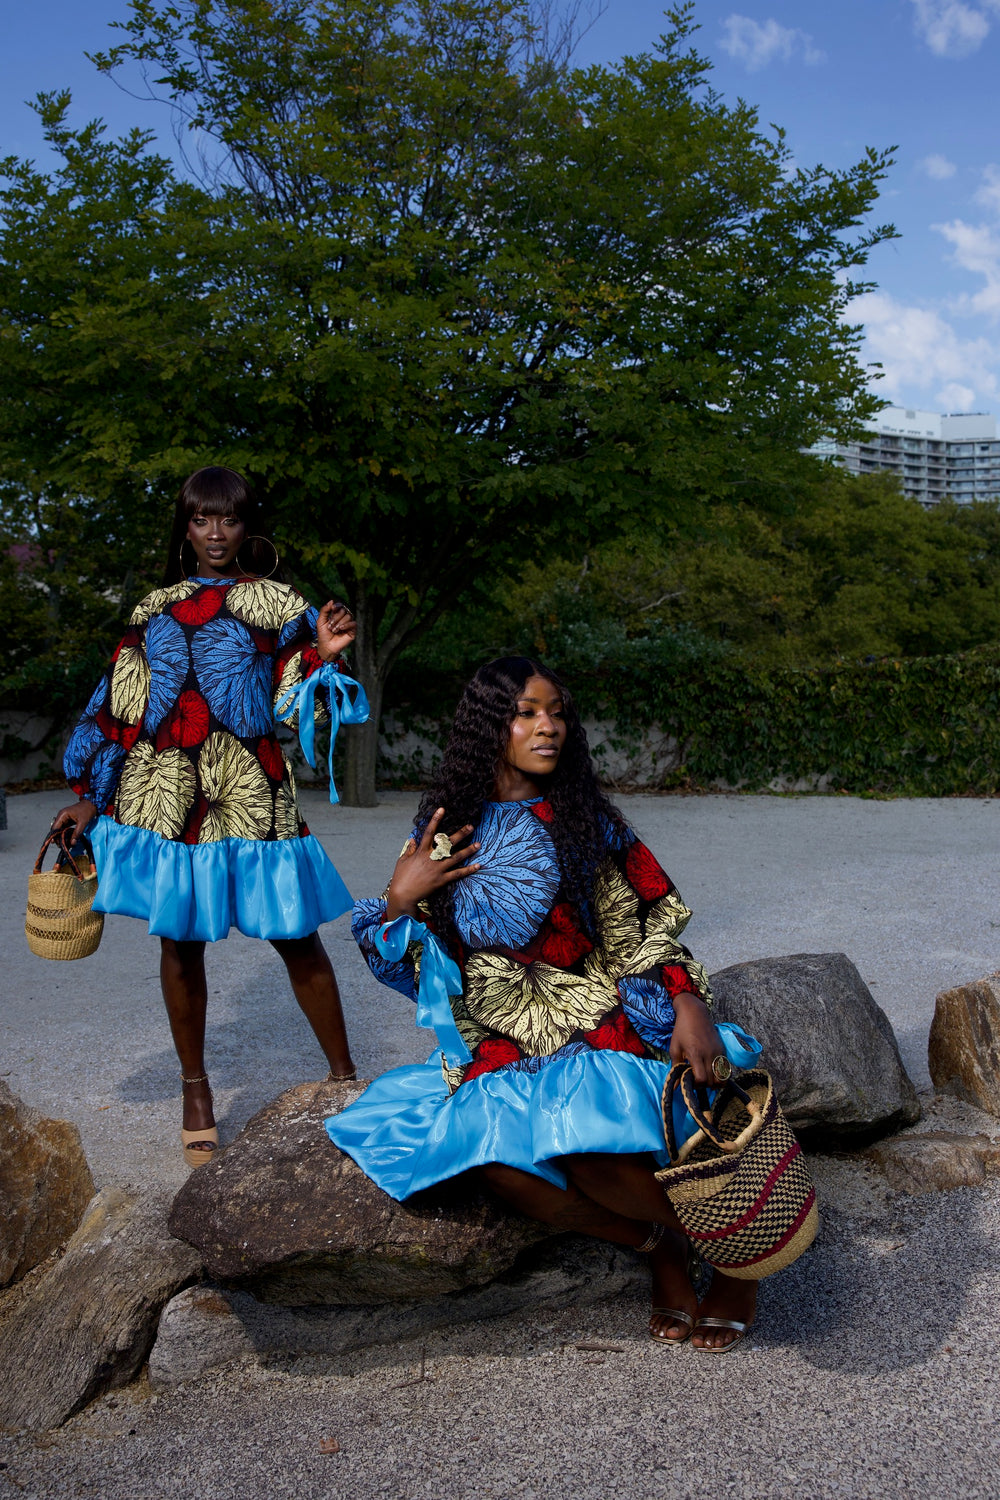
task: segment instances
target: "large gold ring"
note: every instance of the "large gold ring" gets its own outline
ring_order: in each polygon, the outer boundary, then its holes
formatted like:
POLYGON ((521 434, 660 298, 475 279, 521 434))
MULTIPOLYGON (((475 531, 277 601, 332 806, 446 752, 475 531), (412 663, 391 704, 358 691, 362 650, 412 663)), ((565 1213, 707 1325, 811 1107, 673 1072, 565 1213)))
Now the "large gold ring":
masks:
POLYGON ((723 1055, 718 1055, 713 1059, 712 1066, 712 1071, 714 1076, 718 1081, 723 1082, 729 1079, 732 1075, 733 1070, 732 1065, 727 1056, 723 1055))
POLYGON ((432 861, 439 861, 449 858, 452 853, 452 843, 450 837, 440 832, 434 835, 434 846, 429 856, 432 861))

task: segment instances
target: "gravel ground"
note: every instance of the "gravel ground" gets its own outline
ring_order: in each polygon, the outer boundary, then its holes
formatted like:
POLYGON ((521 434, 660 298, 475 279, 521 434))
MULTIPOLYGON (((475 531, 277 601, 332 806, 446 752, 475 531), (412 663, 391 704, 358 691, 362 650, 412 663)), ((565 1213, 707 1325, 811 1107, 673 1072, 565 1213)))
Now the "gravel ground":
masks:
MULTIPOLYGON (((182 1493, 219 1499, 535 1496, 551 1500, 664 1497, 967 1496, 999 1496, 996 1394, 999 1186, 914 1200, 887 1195, 852 1168, 817 1162, 826 1208, 824 1234, 808 1257, 764 1287, 754 1338, 721 1362, 687 1349, 663 1349, 644 1338, 644 1307, 634 1298, 535 1319, 513 1317, 345 1357, 248 1366, 154 1397, 141 1383, 102 1400, 55 1434, 2 1440, 0 1495, 153 1500, 182 1493), (423 1350, 427 1379, 416 1382, 423 1350)), ((621 803, 696 911, 687 940, 710 969, 765 954, 843 950, 855 961, 896 1028, 910 1073, 926 1085, 926 1036, 937 990, 997 968, 999 801, 624 797, 621 803)), ((44 793, 9 799, 10 831, 0 834, 4 1036, 0 1075, 37 1109, 78 1123, 99 1185, 182 1179, 176 1139, 179 1091, 156 982, 157 947, 138 922, 111 917, 99 953, 79 964, 48 964, 27 952, 21 931, 26 873, 53 811, 66 799, 44 793)), ((325 1071, 271 949, 236 936, 210 951, 209 1057, 225 1139, 278 1090, 325 1071)), ((342 919, 323 932, 339 973, 361 1073, 425 1056, 430 1038, 413 1030, 412 1010, 369 980, 342 919)), ((414 796, 394 793, 375 811, 331 810, 319 794, 305 793, 306 815, 355 892, 380 890, 406 830, 414 796)))

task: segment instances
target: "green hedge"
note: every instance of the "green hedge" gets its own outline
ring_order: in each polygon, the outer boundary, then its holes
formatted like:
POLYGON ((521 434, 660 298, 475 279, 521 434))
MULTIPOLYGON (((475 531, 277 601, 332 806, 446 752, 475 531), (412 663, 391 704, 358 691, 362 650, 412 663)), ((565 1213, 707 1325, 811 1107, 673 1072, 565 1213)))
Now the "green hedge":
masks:
POLYGON ((654 721, 674 735, 682 747, 683 766, 668 779, 704 787, 720 781, 750 790, 766 787, 776 778, 796 780, 826 776, 828 789, 906 795, 994 794, 1000 789, 1000 648, 986 647, 963 655, 867 662, 813 670, 761 669, 717 661, 671 675, 637 659, 630 670, 602 674, 585 695, 588 710, 616 721, 618 737, 626 744, 654 721))
MULTIPOLYGON (((579 650, 551 653, 547 658, 572 689, 582 714, 615 724, 613 746, 634 751, 648 726, 656 723, 679 742, 682 764, 648 785, 708 788, 722 783, 749 791, 799 782, 859 794, 939 796, 1000 793, 1000 648, 989 646, 961 655, 906 659, 882 659, 818 669, 767 668, 737 663, 733 656, 699 656, 678 640, 662 639, 623 641, 600 660, 579 650)), ((427 675, 419 692, 389 706, 400 720, 442 743, 463 678, 427 675)), ((405 779, 421 779, 421 767, 413 766, 405 779)))

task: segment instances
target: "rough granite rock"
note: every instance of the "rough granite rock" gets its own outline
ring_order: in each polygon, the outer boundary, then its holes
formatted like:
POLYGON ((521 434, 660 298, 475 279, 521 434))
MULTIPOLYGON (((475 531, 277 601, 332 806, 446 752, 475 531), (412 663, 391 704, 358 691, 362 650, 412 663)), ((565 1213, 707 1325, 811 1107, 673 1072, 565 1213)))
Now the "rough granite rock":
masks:
POLYGON ((982 1185, 988 1175, 1000 1173, 1000 1143, 983 1134, 964 1135, 946 1131, 924 1131, 919 1133, 900 1135, 880 1142, 863 1153, 884 1175, 892 1188, 914 1195, 982 1185))
POLYGON ((568 1236, 528 1252, 520 1268, 485 1286, 426 1300, 348 1307, 287 1308, 261 1303, 246 1293, 209 1286, 192 1287, 176 1296, 164 1310, 149 1363, 150 1385, 161 1392, 239 1360, 295 1357, 300 1355, 335 1356, 360 1348, 397 1343, 443 1327, 525 1310, 591 1303, 648 1286, 649 1271, 639 1256, 605 1243, 568 1236))
POLYGON ((973 1104, 994 1116, 1000 1117, 1000 974, 992 974, 974 982, 938 994, 929 1038, 928 1061, 930 1074, 936 1088, 973 1104))
POLYGON ((0 1288, 20 1279, 70 1238, 94 1193, 94 1185, 76 1126, 66 1121, 43 1118, 0 1082, 0 1288))
POLYGON ((7 1376, 0 1384, 0 1428, 42 1430, 58 1426, 103 1391, 126 1384, 137 1374, 153 1343, 161 1310, 170 1297, 201 1275, 201 1259, 193 1249, 170 1236, 165 1225, 170 1195, 158 1189, 140 1195, 110 1188, 95 1196, 60 1260, 21 1296, 21 1288, 13 1288, 9 1312, 0 1304, 0 1368, 7 1376))
POLYGON ((236 1139, 190 1177, 178 1194, 169 1218, 170 1231, 197 1248, 212 1279, 237 1282, 261 1301, 293 1305, 358 1304, 433 1297, 487 1283, 507 1271, 524 1248, 550 1237, 553 1231, 502 1209, 461 1181, 401 1205, 382 1192, 327 1138, 322 1121, 356 1098, 367 1084, 323 1082, 301 1085, 282 1094, 251 1119, 236 1139))
POLYGON ((914 1123, 921 1114, 914 1086, 905 1071, 890 1022, 872 996, 853 963, 843 954, 831 953, 760 959, 730 967, 710 976, 718 1018, 738 1024, 764 1044, 762 1064, 771 1074, 787 1120, 803 1140, 817 1149, 859 1145, 914 1123))

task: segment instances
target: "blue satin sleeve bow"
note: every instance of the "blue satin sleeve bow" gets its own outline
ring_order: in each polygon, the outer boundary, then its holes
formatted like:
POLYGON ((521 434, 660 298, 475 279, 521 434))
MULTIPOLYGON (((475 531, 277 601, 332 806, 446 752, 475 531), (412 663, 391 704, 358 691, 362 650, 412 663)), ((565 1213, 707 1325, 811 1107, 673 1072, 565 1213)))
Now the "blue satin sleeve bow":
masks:
POLYGON ((329 689, 330 734, 328 760, 331 804, 340 802, 333 776, 333 756, 335 740, 341 724, 360 724, 368 721, 370 710, 365 691, 359 682, 336 669, 332 662, 325 662, 322 667, 291 689, 276 702, 275 711, 278 721, 288 721, 298 712, 298 736, 303 753, 309 765, 315 767, 315 705, 316 693, 321 685, 329 689), (348 689, 356 689, 353 702, 348 689))
POLYGON ((378 934, 376 944, 378 951, 391 960, 399 961, 404 958, 410 941, 420 941, 423 945, 417 999, 416 1025, 433 1030, 449 1067, 454 1067, 471 1061, 471 1054, 455 1023, 449 997, 462 993, 462 979, 458 967, 448 955, 437 937, 422 923, 410 917, 400 917, 383 925, 378 934))

